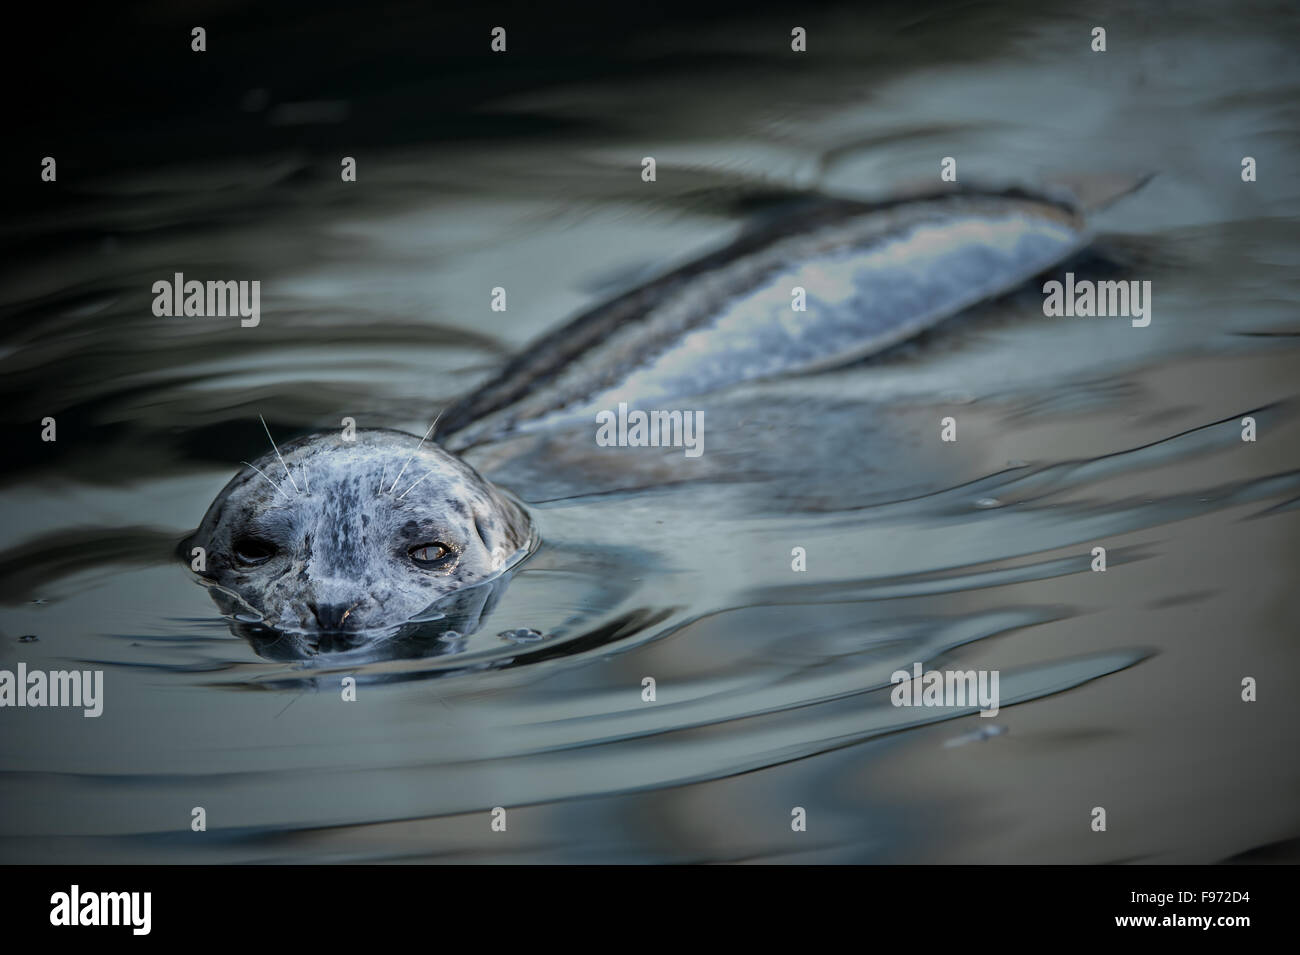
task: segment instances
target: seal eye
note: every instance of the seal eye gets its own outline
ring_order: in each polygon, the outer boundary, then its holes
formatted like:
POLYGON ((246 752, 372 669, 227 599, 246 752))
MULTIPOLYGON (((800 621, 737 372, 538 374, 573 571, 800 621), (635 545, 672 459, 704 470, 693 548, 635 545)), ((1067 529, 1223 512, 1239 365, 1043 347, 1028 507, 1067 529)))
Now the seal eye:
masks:
POLYGON ((259 565, 271 559, 277 552, 276 546, 270 542, 260 538, 252 537, 242 537, 233 542, 234 555, 239 562, 246 565, 259 565))
POLYGON ((417 544, 410 548, 408 553, 413 562, 419 566, 426 567, 433 567, 443 560, 450 552, 449 548, 442 544, 434 542, 417 544))

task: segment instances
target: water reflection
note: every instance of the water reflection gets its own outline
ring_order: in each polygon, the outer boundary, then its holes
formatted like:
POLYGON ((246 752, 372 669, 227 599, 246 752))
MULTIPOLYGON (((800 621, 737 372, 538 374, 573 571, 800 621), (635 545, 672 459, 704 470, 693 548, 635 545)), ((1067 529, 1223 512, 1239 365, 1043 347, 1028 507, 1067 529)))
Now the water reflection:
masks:
POLYGON ((507 573, 487 582, 465 588, 438 600, 411 622, 387 628, 347 631, 294 632, 276 629, 249 618, 247 605, 235 595, 215 585, 208 588, 213 600, 227 617, 231 633, 246 640, 256 653, 264 659, 276 661, 313 660, 321 665, 336 666, 362 665, 386 660, 421 659, 465 652, 470 636, 477 633, 498 602, 512 575, 507 573))

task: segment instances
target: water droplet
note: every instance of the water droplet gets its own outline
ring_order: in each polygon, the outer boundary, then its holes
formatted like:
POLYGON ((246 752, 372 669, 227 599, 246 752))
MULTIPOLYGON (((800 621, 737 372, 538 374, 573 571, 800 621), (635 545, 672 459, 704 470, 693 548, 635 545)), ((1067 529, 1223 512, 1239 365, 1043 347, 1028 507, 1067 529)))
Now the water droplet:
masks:
POLYGON ((964 745, 974 742, 979 742, 993 737, 1002 735, 1008 732, 1007 727, 996 724, 979 728, 949 739, 944 744, 945 749, 964 745))
POLYGON ((544 639, 544 634, 537 630, 530 628, 519 628, 502 632, 498 636, 503 640, 515 643, 526 643, 537 642, 544 639))

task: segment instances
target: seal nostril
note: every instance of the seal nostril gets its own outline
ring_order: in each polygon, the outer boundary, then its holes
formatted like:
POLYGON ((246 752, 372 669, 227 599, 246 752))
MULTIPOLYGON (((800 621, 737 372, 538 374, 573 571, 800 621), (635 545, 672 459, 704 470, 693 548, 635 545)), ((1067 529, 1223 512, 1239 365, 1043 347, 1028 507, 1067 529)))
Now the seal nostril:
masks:
POLYGON ((308 602, 307 607, 316 619, 321 629, 329 631, 341 630, 344 622, 355 605, 347 606, 340 604, 319 604, 308 602))

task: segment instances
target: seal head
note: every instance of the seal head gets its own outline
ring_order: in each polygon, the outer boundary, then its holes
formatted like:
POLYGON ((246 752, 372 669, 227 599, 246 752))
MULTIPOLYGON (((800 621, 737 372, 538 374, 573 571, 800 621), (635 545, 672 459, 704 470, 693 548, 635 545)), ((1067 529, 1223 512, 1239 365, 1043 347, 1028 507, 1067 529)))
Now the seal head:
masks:
POLYGON ((359 430, 352 441, 332 432, 299 439, 245 466, 213 501, 197 530, 180 545, 187 562, 194 547, 205 548, 201 569, 195 569, 219 606, 233 618, 290 634, 348 635, 350 646, 367 637, 383 637, 430 613, 431 608, 504 575, 530 553, 537 540, 525 509, 454 455, 403 431, 359 430))

